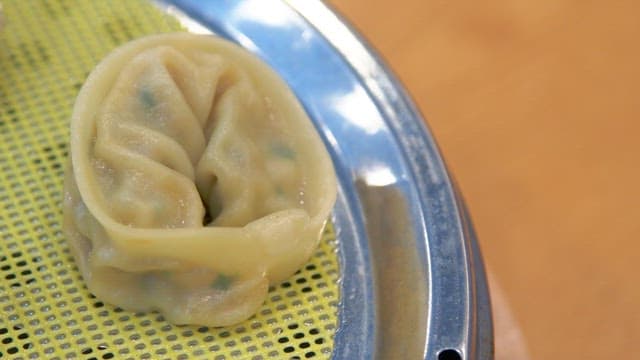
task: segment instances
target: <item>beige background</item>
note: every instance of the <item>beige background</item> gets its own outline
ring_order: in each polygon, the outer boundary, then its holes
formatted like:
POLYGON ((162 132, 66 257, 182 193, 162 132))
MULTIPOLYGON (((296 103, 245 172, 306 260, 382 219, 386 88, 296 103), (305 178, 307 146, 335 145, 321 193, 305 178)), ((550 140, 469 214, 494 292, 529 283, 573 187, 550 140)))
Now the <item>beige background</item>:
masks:
POLYGON ((489 268, 504 290, 534 359, 632 359, 640 342, 640 288, 636 279, 640 262, 640 163, 640 0, 566 0, 405 0, 401 1, 333 0, 333 4, 371 41, 403 81, 424 113, 468 202, 489 268))

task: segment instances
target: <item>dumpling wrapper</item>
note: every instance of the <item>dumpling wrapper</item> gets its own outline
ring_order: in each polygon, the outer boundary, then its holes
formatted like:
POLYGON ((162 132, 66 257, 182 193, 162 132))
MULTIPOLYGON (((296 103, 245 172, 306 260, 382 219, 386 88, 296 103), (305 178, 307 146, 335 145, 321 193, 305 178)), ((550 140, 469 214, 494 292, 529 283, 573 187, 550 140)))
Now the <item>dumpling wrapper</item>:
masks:
POLYGON ((76 100, 70 126, 70 165, 65 176, 64 229, 77 263, 89 289, 100 299, 128 310, 143 311, 158 310, 172 323, 223 326, 238 323, 255 313, 266 297, 269 285, 278 283, 290 276, 308 260, 317 244, 336 197, 336 181, 332 162, 310 119, 288 87, 266 64, 238 46, 213 36, 174 33, 145 37, 126 44, 109 54, 90 74, 76 100))

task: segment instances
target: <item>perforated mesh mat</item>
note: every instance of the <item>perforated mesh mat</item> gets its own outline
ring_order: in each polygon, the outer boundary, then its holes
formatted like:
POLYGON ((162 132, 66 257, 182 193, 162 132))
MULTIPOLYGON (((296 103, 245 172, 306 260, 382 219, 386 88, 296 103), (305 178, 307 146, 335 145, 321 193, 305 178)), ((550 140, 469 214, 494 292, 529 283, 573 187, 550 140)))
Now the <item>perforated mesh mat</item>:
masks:
POLYGON ((216 328, 189 326, 173 326, 156 313, 132 313, 101 302, 88 292, 74 262, 61 229, 62 212, 61 208, 63 178, 68 146, 68 124, 74 100, 86 76, 101 58, 114 48, 131 39, 148 34, 180 30, 178 22, 145 1, 2 0, 6 22, 0 37, 0 359, 76 359, 181 359, 194 358, 211 359, 328 358, 331 352, 334 332, 337 326, 338 272, 335 238, 331 225, 326 229, 321 244, 308 264, 288 280, 270 291, 266 302, 254 317, 234 327, 216 328))

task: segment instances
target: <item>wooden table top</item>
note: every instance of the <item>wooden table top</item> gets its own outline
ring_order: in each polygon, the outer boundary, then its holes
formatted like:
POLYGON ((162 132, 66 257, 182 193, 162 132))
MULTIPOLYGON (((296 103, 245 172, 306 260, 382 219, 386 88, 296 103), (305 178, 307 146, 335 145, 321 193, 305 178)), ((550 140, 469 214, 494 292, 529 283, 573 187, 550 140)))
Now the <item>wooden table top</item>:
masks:
POLYGON ((640 263, 640 161, 640 2, 632 0, 609 2, 603 0, 473 1, 406 0, 399 2, 363 0, 335 0, 330 3, 346 16, 381 53, 404 83, 423 112, 470 207, 487 265, 505 292, 534 359, 580 359, 629 358, 640 338, 640 287, 635 279, 640 263))

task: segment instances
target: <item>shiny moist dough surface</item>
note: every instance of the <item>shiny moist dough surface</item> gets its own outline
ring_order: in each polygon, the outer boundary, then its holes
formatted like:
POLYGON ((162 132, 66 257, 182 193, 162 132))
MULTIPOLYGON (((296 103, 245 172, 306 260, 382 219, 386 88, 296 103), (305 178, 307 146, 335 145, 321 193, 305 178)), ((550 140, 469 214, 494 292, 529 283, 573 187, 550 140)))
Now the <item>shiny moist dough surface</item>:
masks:
POLYGON ((81 272, 90 290, 99 298, 126 309, 141 311, 158 310, 172 323, 216 326, 231 325, 250 317, 264 301, 268 287, 287 278, 308 260, 319 239, 322 229, 335 201, 336 183, 332 162, 313 125, 285 83, 266 65, 243 49, 216 37, 180 33, 151 36, 128 43, 108 55, 91 73, 77 98, 71 122, 71 159, 65 178, 64 229, 81 272))

